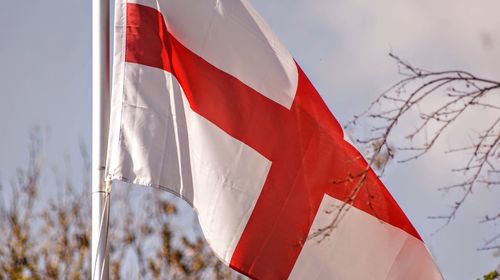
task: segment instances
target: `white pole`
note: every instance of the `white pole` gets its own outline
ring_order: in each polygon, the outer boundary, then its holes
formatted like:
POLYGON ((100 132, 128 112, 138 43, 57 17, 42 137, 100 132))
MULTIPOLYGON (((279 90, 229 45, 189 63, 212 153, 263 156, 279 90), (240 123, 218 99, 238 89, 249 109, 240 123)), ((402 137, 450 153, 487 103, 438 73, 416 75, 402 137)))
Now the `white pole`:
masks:
POLYGON ((109 23, 110 19, 109 12, 109 0, 92 0, 92 237, 91 241, 92 245, 92 280, 108 280, 109 272, 109 247, 108 243, 109 211, 109 192, 104 182, 104 174, 106 158, 109 121, 109 36, 109 23))

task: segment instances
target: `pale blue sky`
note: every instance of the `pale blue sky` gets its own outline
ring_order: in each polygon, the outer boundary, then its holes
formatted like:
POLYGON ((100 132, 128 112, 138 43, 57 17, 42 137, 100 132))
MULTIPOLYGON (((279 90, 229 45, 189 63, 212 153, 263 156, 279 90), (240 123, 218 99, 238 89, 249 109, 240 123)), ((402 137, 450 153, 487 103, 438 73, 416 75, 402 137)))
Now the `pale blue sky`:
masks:
MULTIPOLYGON (((500 16, 500 2, 493 0, 468 1, 464 0, 382 0, 378 1, 346 0, 295 0, 283 1, 253 0, 254 5, 281 39, 308 75, 340 122, 344 123, 364 109, 375 96, 398 79, 396 66, 386 55, 391 50, 420 66, 436 69, 463 68, 492 79, 500 79, 500 16)), ((48 176, 43 180, 51 180, 52 169, 64 170, 63 159, 66 154, 73 159, 72 174, 78 175, 81 167, 78 163, 80 141, 90 148, 91 130, 91 8, 89 0, 30 0, 26 1, 1 1, 0 6, 0 120, 0 179, 5 185, 13 177, 15 169, 26 161, 29 131, 37 124, 47 133, 46 158, 48 176)), ((453 162, 461 158, 446 156, 437 151, 417 162, 390 167, 383 180, 422 235, 447 279, 473 279, 498 266, 500 259, 491 257, 493 252, 477 252, 477 248, 498 229, 493 226, 478 226, 477 221, 484 208, 498 210, 499 190, 485 190, 476 192, 455 221, 436 235, 431 235, 441 224, 425 217, 443 213, 453 202, 452 197, 444 197, 435 189, 456 179, 449 171, 453 162)), ((446 149, 450 139, 464 137, 463 128, 477 120, 492 116, 472 116, 472 120, 461 123, 438 146, 446 149)), ((57 190, 46 190, 50 194, 57 190)))

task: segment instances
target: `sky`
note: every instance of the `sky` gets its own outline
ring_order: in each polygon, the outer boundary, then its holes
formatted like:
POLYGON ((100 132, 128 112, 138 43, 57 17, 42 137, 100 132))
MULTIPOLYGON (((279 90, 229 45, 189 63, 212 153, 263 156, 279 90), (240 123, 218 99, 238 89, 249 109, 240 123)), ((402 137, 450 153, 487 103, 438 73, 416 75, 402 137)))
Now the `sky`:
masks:
MULTIPOLYGON (((307 74, 339 121, 344 124, 363 111, 376 96, 399 79, 396 64, 386 55, 391 51, 419 66, 434 70, 463 69, 491 79, 500 79, 500 2, 496 0, 382 0, 376 1, 348 0, 290 0, 286 1, 252 0, 253 5, 261 14, 307 74)), ((0 1, 0 120, 0 182, 6 186, 13 177, 15 170, 26 162, 29 142, 28 137, 34 127, 39 127, 45 138, 45 159, 48 175, 43 180, 50 182, 54 174, 60 174, 68 170, 77 177, 81 168, 79 147, 81 143, 90 149, 91 137, 91 0, 29 0, 29 1, 0 1)), ((467 129, 489 116, 478 115, 462 122, 441 140, 436 150, 420 160, 407 164, 392 164, 382 179, 422 236, 446 279, 474 279, 498 266, 500 259, 492 256, 493 252, 482 252, 475 250, 498 230, 498 225, 480 225, 476 222, 482 214, 498 211, 499 189, 478 190, 464 206, 457 218, 448 226, 436 233, 441 224, 426 217, 445 213, 453 203, 453 194, 445 196, 435 190, 457 178, 449 171, 460 157, 442 154, 452 140, 464 138, 467 129)), ((49 195, 59 190, 55 189, 45 192, 49 195)))

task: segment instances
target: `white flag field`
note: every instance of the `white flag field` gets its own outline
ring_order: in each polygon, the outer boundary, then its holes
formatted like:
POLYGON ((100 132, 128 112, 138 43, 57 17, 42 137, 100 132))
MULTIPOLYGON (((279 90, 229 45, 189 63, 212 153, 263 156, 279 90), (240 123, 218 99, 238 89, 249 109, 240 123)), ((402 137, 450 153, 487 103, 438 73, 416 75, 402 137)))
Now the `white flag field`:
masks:
POLYGON ((217 256, 230 267, 254 279, 443 279, 423 241, 404 213, 358 151, 345 139, 343 130, 304 73, 264 21, 246 0, 116 0, 113 84, 106 178, 158 188, 175 193, 193 206, 196 211, 204 236, 217 256))

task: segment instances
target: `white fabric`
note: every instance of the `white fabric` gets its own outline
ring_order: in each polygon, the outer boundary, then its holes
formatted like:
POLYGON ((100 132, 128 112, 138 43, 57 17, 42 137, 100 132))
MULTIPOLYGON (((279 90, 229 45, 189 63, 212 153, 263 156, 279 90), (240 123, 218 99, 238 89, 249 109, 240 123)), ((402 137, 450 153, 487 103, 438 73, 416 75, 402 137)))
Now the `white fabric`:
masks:
POLYGON ((128 75, 125 80, 122 98, 123 106, 121 116, 121 123, 114 123, 113 126, 119 125, 120 129, 113 127, 112 131, 119 131, 118 144, 109 158, 109 178, 127 181, 132 183, 163 188, 178 194, 192 204, 196 210, 204 235, 217 255, 228 263, 257 200, 271 165, 267 159, 243 143, 235 139, 196 113, 192 111, 177 80, 170 73, 148 66, 125 62, 124 71, 128 75))
POLYGON ((310 280, 331 279, 381 279, 394 280, 405 279, 418 280, 441 279, 440 274, 424 244, 419 240, 400 229, 386 223, 354 207, 344 208, 348 211, 337 212, 344 203, 325 194, 310 231, 310 236, 318 230, 330 224, 335 216, 340 218, 331 235, 319 242, 320 238, 314 238, 307 240, 292 271, 289 279, 306 279, 310 280))
POLYGON ((295 63, 289 52, 279 41, 271 30, 256 11, 246 1, 224 0, 207 0, 203 1, 195 0, 166 0, 162 1, 148 0, 133 0, 129 3, 136 3, 154 8, 162 12, 166 21, 168 30, 186 47, 219 69, 233 76, 263 95, 287 108, 291 107, 297 89, 298 75, 295 63))
POLYGON ((271 165, 270 161, 246 145, 233 138, 205 119, 192 111, 186 105, 186 110, 188 117, 188 125, 191 161, 192 165, 194 185, 194 207, 197 211, 199 220, 205 236, 218 256, 229 263, 235 248, 258 199, 271 165))

